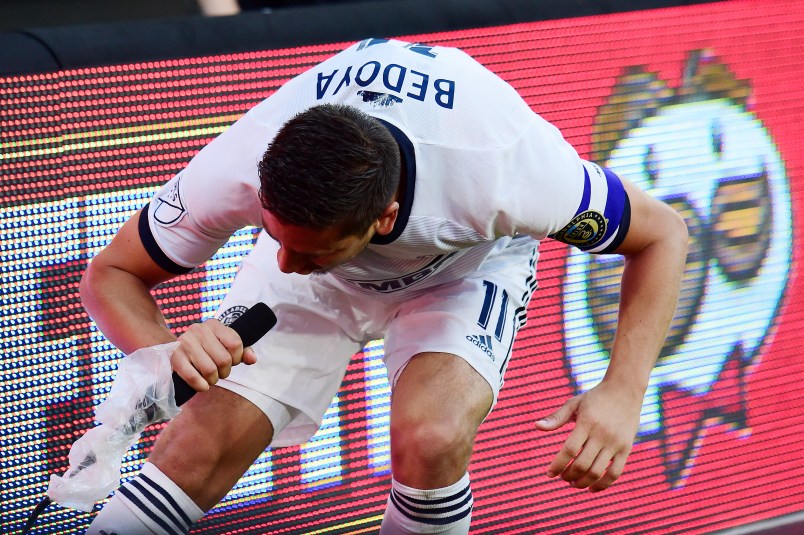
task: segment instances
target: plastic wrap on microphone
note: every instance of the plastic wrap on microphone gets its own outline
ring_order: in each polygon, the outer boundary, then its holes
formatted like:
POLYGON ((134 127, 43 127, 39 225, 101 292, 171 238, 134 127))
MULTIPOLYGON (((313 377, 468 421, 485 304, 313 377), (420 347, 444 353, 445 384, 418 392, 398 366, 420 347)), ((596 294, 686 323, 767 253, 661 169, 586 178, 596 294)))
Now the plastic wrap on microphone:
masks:
POLYGON ((120 484, 122 459, 126 452, 138 439, 146 426, 171 419, 180 412, 175 402, 170 356, 178 346, 178 341, 166 344, 140 349, 121 360, 117 374, 108 396, 95 410, 96 418, 100 425, 90 430, 74 443, 69 454, 69 467, 63 476, 52 475, 47 493, 48 497, 61 505, 84 511, 91 511, 95 502, 105 497, 120 484))

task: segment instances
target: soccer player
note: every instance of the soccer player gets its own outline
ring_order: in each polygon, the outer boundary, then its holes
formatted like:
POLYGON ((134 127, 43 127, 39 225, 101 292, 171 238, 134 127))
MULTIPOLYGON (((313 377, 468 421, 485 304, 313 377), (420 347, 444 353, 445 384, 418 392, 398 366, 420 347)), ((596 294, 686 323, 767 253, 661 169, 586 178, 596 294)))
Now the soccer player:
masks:
POLYGON ((383 535, 415 533, 467 534, 473 502, 467 470, 477 429, 495 405, 517 331, 525 322, 527 305, 535 288, 539 241, 549 236, 590 252, 625 254, 618 327, 607 374, 597 387, 571 399, 536 426, 550 432, 573 420, 576 425, 546 471, 576 487, 602 492, 620 476, 635 438, 645 389, 676 307, 688 240, 685 223, 675 211, 609 171, 581 159, 556 129, 531 110, 512 87, 459 50, 368 38, 288 82, 214 140, 122 227, 114 239, 91 263, 80 285, 83 304, 108 338, 124 352, 175 340, 149 292, 154 286, 206 262, 238 229, 256 225, 263 229, 222 304, 218 317, 188 327, 171 359, 173 370, 199 392, 162 433, 140 475, 122 486, 90 525, 89 534, 181 534, 222 499, 266 447, 300 444, 312 437, 342 380, 350 357, 369 340, 384 337, 385 362, 392 387, 391 425, 392 487, 381 529, 383 535), (266 303, 278 314, 278 325, 251 348, 245 348, 226 323, 258 300, 266 303))

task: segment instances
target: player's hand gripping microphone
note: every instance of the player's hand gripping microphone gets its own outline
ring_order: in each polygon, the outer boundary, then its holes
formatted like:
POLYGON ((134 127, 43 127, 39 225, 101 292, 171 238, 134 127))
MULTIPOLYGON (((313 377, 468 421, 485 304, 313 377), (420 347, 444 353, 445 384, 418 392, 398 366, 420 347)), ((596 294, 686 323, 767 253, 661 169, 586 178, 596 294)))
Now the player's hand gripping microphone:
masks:
MULTIPOLYGON (((96 408, 96 418, 100 425, 88 431, 72 445, 69 455, 70 466, 63 476, 52 475, 46 496, 32 512, 22 532, 27 534, 38 516, 52 502, 84 511, 91 511, 95 502, 107 496, 120 482, 122 458, 147 425, 168 420, 178 415, 178 407, 190 399, 197 392, 171 369, 170 356, 180 342, 172 343, 141 349, 122 359, 108 398, 96 408)), ((277 323, 277 317, 265 303, 257 303, 229 325, 241 338, 244 348, 253 345, 277 323)))
MULTIPOLYGON (((271 309, 265 303, 257 303, 235 320, 229 327, 236 331, 240 337, 244 348, 251 346, 264 336, 277 323, 277 318, 271 309)), ((184 381, 177 373, 173 372, 172 376, 174 387, 176 405, 181 406, 196 394, 195 390, 184 381)))

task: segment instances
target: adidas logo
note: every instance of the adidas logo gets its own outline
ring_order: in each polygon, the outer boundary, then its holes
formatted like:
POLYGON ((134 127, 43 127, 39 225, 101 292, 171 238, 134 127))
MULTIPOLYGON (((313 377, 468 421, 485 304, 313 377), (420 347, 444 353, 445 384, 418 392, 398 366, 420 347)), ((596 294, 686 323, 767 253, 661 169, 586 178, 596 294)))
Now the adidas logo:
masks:
POLYGON ((488 356, 494 361, 496 360, 492 351, 492 343, 490 335, 467 335, 466 339, 472 343, 484 352, 488 356))

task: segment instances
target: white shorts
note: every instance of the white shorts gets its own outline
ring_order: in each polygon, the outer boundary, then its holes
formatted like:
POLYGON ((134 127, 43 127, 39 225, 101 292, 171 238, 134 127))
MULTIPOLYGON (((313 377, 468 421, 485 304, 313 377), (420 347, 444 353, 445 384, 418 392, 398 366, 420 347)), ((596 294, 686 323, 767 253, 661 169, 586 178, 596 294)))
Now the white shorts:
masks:
POLYGON ((279 272, 276 262, 277 244, 262 235, 243 264, 217 315, 226 323, 240 311, 260 301, 269 305, 279 318, 276 326, 253 347, 257 355, 257 364, 235 366, 228 378, 219 381, 218 385, 239 394, 259 407, 271 421, 274 428, 273 447, 303 444, 316 432, 328 407, 340 386, 351 358, 370 340, 384 338, 384 361, 392 388, 407 363, 414 355, 424 352, 445 352, 459 356, 472 366, 490 385, 496 402, 516 333, 525 321, 527 304, 536 286, 535 266, 538 242, 528 237, 516 237, 505 248, 491 253, 474 273, 459 280, 453 280, 401 300, 390 302, 353 293, 331 282, 332 275, 298 275, 279 272))

